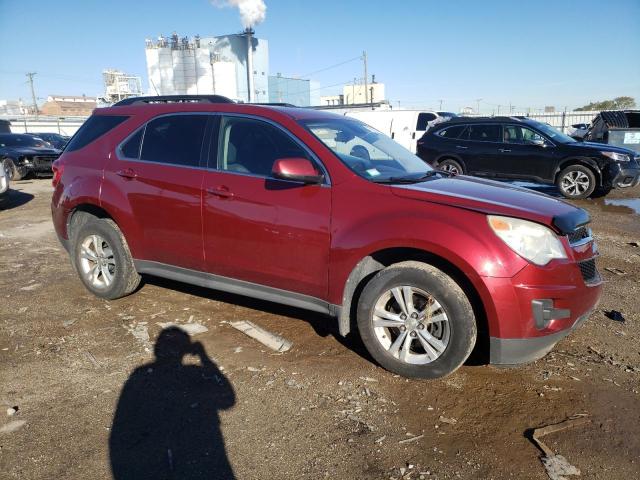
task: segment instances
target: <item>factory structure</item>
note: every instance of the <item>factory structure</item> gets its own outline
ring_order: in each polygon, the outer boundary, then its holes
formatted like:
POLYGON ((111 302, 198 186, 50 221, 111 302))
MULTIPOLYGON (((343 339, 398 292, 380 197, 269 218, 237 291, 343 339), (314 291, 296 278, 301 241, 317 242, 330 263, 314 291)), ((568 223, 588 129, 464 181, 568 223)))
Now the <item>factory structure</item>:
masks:
POLYGON ((320 98, 313 93, 318 91, 317 83, 312 80, 286 77, 280 74, 269 76, 269 52, 267 40, 256 37, 252 28, 247 28, 241 33, 210 37, 181 37, 174 33, 168 37, 161 35, 155 40, 147 39, 145 49, 146 63, 149 82, 148 95, 219 94, 240 102, 267 103, 288 103, 299 106, 307 106, 319 103, 320 98))

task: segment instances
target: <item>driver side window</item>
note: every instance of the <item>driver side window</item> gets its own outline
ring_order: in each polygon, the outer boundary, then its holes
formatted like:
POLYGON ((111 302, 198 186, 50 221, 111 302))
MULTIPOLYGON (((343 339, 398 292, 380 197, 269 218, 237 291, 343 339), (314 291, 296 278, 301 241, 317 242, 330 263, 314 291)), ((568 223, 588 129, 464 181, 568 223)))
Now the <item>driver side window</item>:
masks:
POLYGON ((514 144, 531 145, 540 142, 544 142, 545 140, 541 135, 530 129, 525 127, 513 125, 505 125, 503 129, 504 143, 514 144))
POLYGON ((222 122, 219 139, 219 152, 218 169, 228 171, 252 174, 266 177, 270 176, 274 162, 281 158, 304 158, 312 160, 306 150, 280 129, 266 122, 249 118, 235 117, 225 117, 222 122))

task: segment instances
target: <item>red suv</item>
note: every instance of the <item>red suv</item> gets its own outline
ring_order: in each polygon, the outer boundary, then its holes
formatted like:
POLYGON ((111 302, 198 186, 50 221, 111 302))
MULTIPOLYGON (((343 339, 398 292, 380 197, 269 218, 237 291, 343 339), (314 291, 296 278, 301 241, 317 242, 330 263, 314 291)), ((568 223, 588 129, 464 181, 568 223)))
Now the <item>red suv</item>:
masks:
POLYGON ((310 109, 233 103, 222 97, 148 97, 125 100, 109 108, 97 109, 74 136, 54 166, 52 213, 56 231, 85 287, 100 298, 113 299, 133 293, 144 273, 326 313, 338 319, 340 333, 346 336, 355 325, 372 357, 388 370, 410 377, 436 378, 454 371, 465 361, 477 342, 488 345, 491 364, 514 364, 538 359, 589 316, 601 296, 602 281, 593 261, 597 254, 586 211, 552 197, 504 184, 437 171, 381 133, 357 120, 310 109))

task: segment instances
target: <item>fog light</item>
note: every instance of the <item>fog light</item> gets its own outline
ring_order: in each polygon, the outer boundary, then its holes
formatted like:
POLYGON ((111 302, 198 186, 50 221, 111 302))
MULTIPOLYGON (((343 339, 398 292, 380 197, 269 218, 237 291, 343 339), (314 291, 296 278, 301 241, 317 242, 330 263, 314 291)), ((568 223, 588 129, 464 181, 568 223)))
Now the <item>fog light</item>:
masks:
POLYGON ((537 329, 541 330, 547 327, 551 320, 561 319, 570 317, 571 313, 569 309, 564 309, 554 308, 554 303, 552 299, 536 299, 531 302, 533 315, 535 323, 537 329))

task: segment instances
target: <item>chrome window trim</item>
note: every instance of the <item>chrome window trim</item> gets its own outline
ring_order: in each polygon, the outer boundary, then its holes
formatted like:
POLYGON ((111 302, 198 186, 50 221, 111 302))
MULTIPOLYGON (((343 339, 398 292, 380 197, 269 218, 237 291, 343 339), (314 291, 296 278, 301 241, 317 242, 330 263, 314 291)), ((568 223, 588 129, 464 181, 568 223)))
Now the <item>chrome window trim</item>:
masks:
MULTIPOLYGON (((267 118, 252 114, 247 114, 232 112, 214 112, 222 117, 219 127, 221 129, 223 123, 224 117, 234 117, 243 118, 260 121, 267 123, 278 129, 284 133, 290 138, 308 154, 324 174, 324 179, 320 186, 331 186, 331 180, 327 169, 317 156, 311 149, 292 133, 277 122, 267 118)), ((216 160, 216 168, 208 167, 208 169, 223 173, 227 173, 281 181, 287 181, 298 184, 305 184, 302 182, 297 182, 289 180, 278 179, 269 175, 261 175, 248 172, 238 172, 219 168, 218 162, 216 160)), ((219 161, 220 149, 218 144, 217 154, 216 158, 219 161)), ((222 141, 222 137, 218 134, 218 143, 222 141)))

